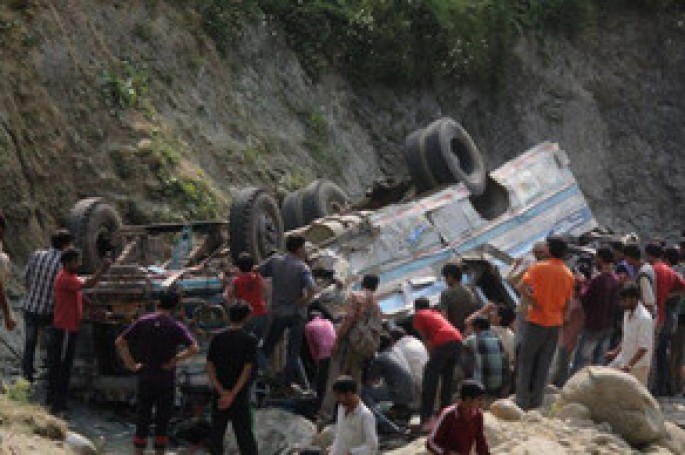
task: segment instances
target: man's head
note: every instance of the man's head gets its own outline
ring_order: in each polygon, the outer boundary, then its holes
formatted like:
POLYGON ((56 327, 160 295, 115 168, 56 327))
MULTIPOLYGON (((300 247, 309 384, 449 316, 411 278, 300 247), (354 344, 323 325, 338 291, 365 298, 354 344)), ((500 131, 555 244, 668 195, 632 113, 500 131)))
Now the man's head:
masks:
POLYGON ((379 276, 372 274, 368 274, 363 276, 361 284, 361 289, 369 291, 374 292, 378 289, 379 283, 379 276))
POLYGON ((287 252, 293 255, 298 257, 303 260, 306 258, 306 249, 305 247, 306 243, 306 239, 301 235, 292 234, 294 235, 289 235, 286 239, 286 248, 287 252))
POLYGON ((613 254, 616 261, 620 261, 624 258, 624 254, 623 252, 625 245, 623 241, 619 240, 614 240, 609 243, 610 248, 613 254))
POLYGON ((67 248, 62 252, 60 260, 64 270, 70 273, 77 273, 81 266, 81 255, 78 249, 72 248, 67 248))
POLYGON ((664 251, 664 259, 671 267, 677 265, 680 261, 680 252, 678 247, 673 246, 667 247, 664 251))
POLYGON ((492 314, 490 321, 491 325, 495 325, 505 327, 510 327, 516 318, 516 314, 513 308, 506 305, 497 305, 497 311, 492 314))
POLYGON ((549 252, 548 247, 546 242, 536 242, 533 246, 532 253, 536 260, 539 261, 549 258, 549 252))
POLYGON ((481 316, 477 316, 479 317, 474 318, 472 322, 472 325, 475 332, 478 333, 489 330, 490 328, 490 322, 487 317, 481 316))
POLYGON ((486 391, 484 387, 480 382, 473 380, 464 380, 461 385, 460 392, 460 396, 462 404, 468 410, 473 410, 482 409, 484 404, 484 399, 486 391))
POLYGON ((640 292, 637 286, 633 284, 628 284, 620 290, 619 294, 621 305, 624 309, 629 310, 633 310, 638 306, 640 296, 640 292))
POLYGON ((635 243, 630 243, 625 246, 623 251, 626 262, 627 262, 634 267, 638 267, 641 263, 642 255, 639 245, 635 243))
POLYGON ((229 307, 229 320, 232 324, 241 325, 247 320, 251 313, 251 308, 246 302, 238 301, 229 307))
POLYGON ((418 311, 431 308, 430 307, 430 302, 426 297, 421 297, 414 300, 414 307, 415 311, 418 311))
POLYGON ((546 241, 550 257, 556 259, 564 259, 567 249, 567 243, 562 237, 556 236, 549 236, 546 241))
POLYGON ((73 236, 69 230, 63 229, 59 229, 53 233, 51 237, 51 247, 59 251, 63 251, 68 248, 73 246, 73 236))
POLYGON ((448 286, 452 286, 456 284, 461 282, 462 276, 462 272, 461 268, 458 264, 454 263, 446 263, 442 268, 441 273, 448 285, 448 286))
POLYGON ((390 329, 390 334, 394 342, 396 342, 403 338, 406 334, 406 330, 403 328, 399 326, 395 326, 390 329))
POLYGON ((246 273, 251 272, 254 268, 254 260, 251 254, 246 252, 242 252, 239 256, 236 262, 237 267, 241 272, 246 273))
POLYGON ((661 244, 656 242, 649 242, 645 247, 645 253, 646 259, 649 263, 660 261, 663 257, 663 248, 661 244))
POLYGON ((159 309, 163 310, 170 311, 174 310, 178 305, 180 301, 181 296, 177 291, 169 290, 162 293, 159 297, 157 305, 159 309))
POLYGON ((355 380, 349 376, 339 376, 332 385, 332 389, 334 393, 337 402, 344 407, 350 410, 357 406, 359 402, 358 390, 358 386, 355 380))
POLYGON ((599 247, 596 252, 596 259, 598 268, 606 267, 612 265, 614 261, 614 256, 611 248, 607 247, 599 247))

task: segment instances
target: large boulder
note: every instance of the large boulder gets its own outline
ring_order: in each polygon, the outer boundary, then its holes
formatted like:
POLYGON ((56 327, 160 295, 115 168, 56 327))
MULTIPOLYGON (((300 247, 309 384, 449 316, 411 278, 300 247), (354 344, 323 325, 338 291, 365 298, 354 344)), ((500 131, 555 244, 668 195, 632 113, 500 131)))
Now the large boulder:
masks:
POLYGON ((426 438, 422 437, 401 448, 396 449, 385 453, 385 455, 430 455, 426 448, 426 438))
POLYGON ((581 420, 591 420, 591 413, 587 406, 580 403, 569 403, 562 406, 558 410, 553 413, 552 417, 557 418, 563 420, 570 420, 574 421, 581 420))
POLYGON ((631 375, 612 368, 594 366, 585 368, 572 377, 566 384, 561 393, 563 403, 580 403, 589 409, 594 422, 607 422, 615 433, 619 434, 628 442, 634 445, 648 444, 661 438, 665 431, 664 418, 657 402, 642 384, 631 375))
MULTIPOLYGON (((298 449, 310 446, 316 433, 316 426, 308 420, 292 413, 276 408, 257 409, 254 414, 254 429, 260 455, 274 455, 289 454, 298 449)), ((225 454, 231 454, 239 453, 231 425, 229 423, 225 441, 225 454)))
POLYGON ((681 428, 677 425, 671 422, 666 422, 666 432, 664 436, 657 444, 668 449, 675 454, 685 454, 685 430, 681 428))
POLYGON ((534 437, 522 442, 515 447, 509 453, 512 455, 539 455, 544 454, 565 455, 569 452, 565 447, 554 441, 546 439, 534 437))
POLYGON ((516 421, 521 420, 525 412, 519 408, 511 399, 501 399, 493 402, 490 406, 489 411, 496 417, 502 420, 511 421, 516 421))

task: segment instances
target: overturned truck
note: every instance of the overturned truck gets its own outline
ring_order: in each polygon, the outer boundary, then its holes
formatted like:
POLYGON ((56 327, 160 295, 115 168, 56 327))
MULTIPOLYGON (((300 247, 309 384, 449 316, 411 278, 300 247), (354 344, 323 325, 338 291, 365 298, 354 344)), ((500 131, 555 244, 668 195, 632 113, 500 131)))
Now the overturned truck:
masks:
MULTIPOLYGON (((134 318, 150 310, 157 294, 173 286, 185 295, 179 315, 197 334, 202 344, 226 323, 222 288, 233 271, 232 262, 243 250, 251 253, 259 262, 283 247, 285 232, 299 232, 309 240, 312 266, 323 273, 317 274, 323 287, 334 282, 354 289, 364 273, 377 273, 381 278, 380 300, 382 309, 387 318, 398 318, 412 313, 412 301, 421 295, 435 302, 445 285, 439 277, 440 268, 448 261, 463 261, 466 271, 465 279, 482 301, 494 301, 516 305, 517 295, 499 275, 517 258, 527 253, 534 242, 553 234, 582 236, 598 226, 569 167, 568 155, 556 144, 545 141, 488 173, 481 155, 468 133, 457 122, 445 117, 407 136, 404 152, 411 179, 384 179, 376 183, 362 200, 351 202, 341 189, 330 181, 318 180, 285 196, 281 202, 261 188, 246 188, 235 195, 228 219, 185 223, 166 223, 138 226, 125 225, 114 208, 98 198, 88 198, 75 204, 68 221, 84 256, 84 274, 91 273, 106 254, 114 257, 114 264, 101 283, 87 294, 90 303, 75 363, 75 386, 88 398, 111 400, 130 400, 136 384, 115 353, 113 340, 134 318)), ((179 370, 181 387, 207 386, 200 360, 179 370)), ((341 300, 334 298, 329 311, 335 313, 341 300)))

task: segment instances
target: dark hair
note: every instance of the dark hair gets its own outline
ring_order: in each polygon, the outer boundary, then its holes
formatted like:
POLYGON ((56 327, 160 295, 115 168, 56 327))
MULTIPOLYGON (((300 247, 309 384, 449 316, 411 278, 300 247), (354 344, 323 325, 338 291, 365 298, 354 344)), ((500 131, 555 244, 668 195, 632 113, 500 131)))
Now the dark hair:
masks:
POLYGON ((312 310, 309 312, 309 316, 308 320, 310 321, 313 320, 318 317, 323 317, 323 313, 321 311, 317 310, 312 310))
POLYGON ((636 260, 640 260, 642 256, 641 250, 638 244, 634 243, 630 243, 625 246, 623 251, 625 256, 632 259, 636 260))
POLYGON ((69 263, 80 258, 81 254, 79 250, 75 248, 69 248, 62 252, 60 259, 62 265, 65 266, 69 263))
POLYGON ((391 348, 393 344, 393 338, 386 332, 382 332, 380 335, 380 342, 379 351, 382 351, 391 348))
POLYGON ((181 297, 179 293, 175 291, 169 290, 161 293, 158 300, 158 304, 160 308, 171 310, 175 308, 180 301, 181 297))
POLYGON ((241 301, 236 301, 229 309, 229 318, 230 322, 237 324, 244 322, 248 318, 252 311, 250 306, 246 303, 241 301))
POLYGON ((657 258, 662 258, 663 256, 663 247, 658 243, 649 242, 645 247, 645 253, 650 256, 657 258))
POLYGON ((427 298, 423 297, 422 297, 415 299, 414 304, 415 311, 417 311, 430 308, 430 302, 427 298))
POLYGON ((53 233, 51 237, 51 244, 53 248, 57 250, 61 250, 73 242, 73 236, 69 230, 63 229, 59 229, 53 233))
POLYGON ((563 259, 566 253, 567 249, 567 242, 562 237, 558 236, 549 236, 546 240, 548 247, 549 252, 551 257, 557 259, 563 259))
POLYGON ((342 394, 351 393, 358 393, 358 386, 355 380, 350 376, 339 376, 334 382, 332 386, 332 390, 336 393, 342 394))
POLYGON ((390 333, 390 334, 394 341, 397 341, 406 336, 406 330, 403 328, 399 326, 395 326, 391 328, 390 333))
POLYGON ((601 247, 597 249, 596 253, 596 257, 600 259, 601 262, 605 264, 613 263, 614 259, 614 255, 612 251, 609 247, 601 247))
POLYGON ((442 276, 446 278, 446 277, 450 276, 456 280, 456 281, 460 281, 462 278, 462 272, 461 268, 458 264, 452 263, 446 263, 442 268, 441 272, 442 276))
POLYGON ((474 329, 485 330, 489 330, 490 328, 490 323, 488 319, 486 317, 482 316, 477 316, 472 322, 472 324, 474 329))
POLYGON ((626 284, 619 292, 619 297, 623 299, 624 298, 633 298, 640 299, 640 290, 636 285, 631 283, 632 284, 626 284))
POLYGON ((679 263, 680 259, 680 252, 678 248, 673 246, 669 247, 664 250, 664 257, 669 264, 671 265, 675 265, 679 263))
POLYGON ((286 239, 286 250, 291 253, 294 253, 306 244, 306 240, 304 236, 295 234, 289 235, 286 239))
POLYGON ((508 327, 516 318, 516 314, 513 308, 506 305, 498 305, 498 314, 500 318, 500 325, 504 327, 508 327))
POLYGON ((252 271, 254 267, 254 260, 251 254, 246 252, 242 252, 239 256, 236 262, 236 264, 241 272, 246 273, 252 271))
POLYGON ((464 380, 461 385, 460 392, 460 396, 462 400, 469 398, 477 398, 485 395, 486 391, 484 386, 478 381, 474 380, 464 380))
POLYGON ((362 289, 369 290, 375 292, 379 285, 380 280, 378 276, 372 274, 368 274, 363 276, 361 284, 362 289))
POLYGON ((612 250, 617 250, 622 252, 625 246, 624 242, 620 240, 609 241, 609 245, 612 250))

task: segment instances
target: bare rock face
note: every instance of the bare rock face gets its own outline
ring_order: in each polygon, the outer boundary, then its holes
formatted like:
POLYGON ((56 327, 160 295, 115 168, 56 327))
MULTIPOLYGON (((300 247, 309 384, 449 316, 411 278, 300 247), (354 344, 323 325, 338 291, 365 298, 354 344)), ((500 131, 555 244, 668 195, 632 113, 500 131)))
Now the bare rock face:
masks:
POLYGON ((531 438, 515 447, 510 453, 513 455, 536 455, 545 454, 566 455, 568 452, 565 447, 556 442, 550 440, 539 438, 531 438))
POLYGON ((684 430, 672 422, 666 422, 665 426, 666 428, 666 432, 663 438, 658 443, 658 445, 666 448, 675 454, 681 454, 685 453, 685 430, 684 430))
POLYGON ((629 443, 635 445, 647 444, 659 440, 665 432, 664 417, 657 402, 646 389, 632 376, 614 369, 603 367, 589 367, 580 371, 567 382, 561 393, 563 401, 567 403, 580 403, 589 409, 592 420, 596 422, 607 422, 613 431, 621 436, 629 443))
POLYGON ((490 407, 490 411, 493 415, 501 420, 510 421, 517 421, 522 419, 524 413, 512 400, 508 399, 501 399, 492 403, 490 407))
MULTIPOLYGON (((260 455, 273 455, 288 454, 297 449, 310 446, 313 438, 316 434, 316 428, 313 423, 304 418, 280 409, 271 408, 257 410, 254 414, 254 429, 260 455)), ((225 448, 225 454, 235 454, 240 453, 230 424, 226 433, 225 448)))

